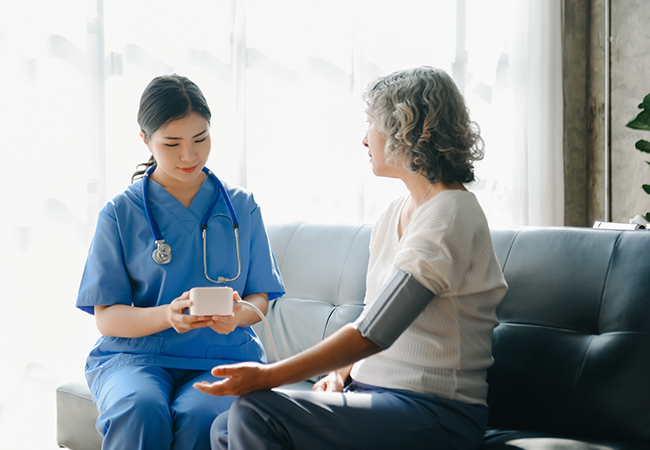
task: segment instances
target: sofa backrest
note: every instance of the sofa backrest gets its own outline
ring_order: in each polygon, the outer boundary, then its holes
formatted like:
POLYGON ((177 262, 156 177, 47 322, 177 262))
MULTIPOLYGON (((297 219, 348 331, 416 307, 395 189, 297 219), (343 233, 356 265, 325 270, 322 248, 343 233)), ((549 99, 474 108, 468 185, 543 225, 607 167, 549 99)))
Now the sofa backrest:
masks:
MULTIPOLYGON (((347 323, 355 320, 362 310, 365 291, 365 280, 369 254, 368 250, 371 230, 371 225, 318 224, 294 222, 282 224, 271 224, 267 226, 270 241, 285 284, 286 294, 278 301, 270 302, 267 317, 279 356, 285 358, 311 347, 347 323)), ((269 345, 268 333, 257 323, 255 329, 267 349, 269 345)), ((270 362, 274 360, 272 352, 266 351, 270 362)))
POLYGON ((614 231, 564 227, 492 231, 492 237, 510 289, 497 310, 500 322, 493 335, 493 353, 495 362, 488 375, 489 386, 490 425, 501 429, 537 431, 588 438, 650 442, 650 231, 614 231))

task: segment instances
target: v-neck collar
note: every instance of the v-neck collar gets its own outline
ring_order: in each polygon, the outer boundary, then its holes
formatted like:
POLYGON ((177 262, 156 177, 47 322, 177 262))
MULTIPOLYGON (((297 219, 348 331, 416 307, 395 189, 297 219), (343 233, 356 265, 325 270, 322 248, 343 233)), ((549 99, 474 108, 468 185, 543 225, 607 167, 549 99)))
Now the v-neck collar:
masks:
POLYGON ((404 208, 409 197, 409 195, 403 196, 396 206, 397 211, 392 228, 393 228, 393 234, 397 243, 401 242, 404 237, 407 233, 410 225, 422 211, 429 207, 433 204, 440 200, 441 196, 453 195, 451 193, 457 192, 461 194, 453 194, 456 195, 462 195, 462 193, 469 193, 469 191, 454 189, 447 189, 438 193, 434 196, 427 200, 414 210, 410 219, 409 223, 402 231, 400 236, 400 221, 403 209, 404 208))
POLYGON ((189 206, 187 208, 162 186, 153 180, 143 180, 143 182, 149 182, 149 201, 154 200, 160 208, 164 208, 176 217, 181 224, 189 231, 191 231, 200 225, 200 222, 215 195, 217 195, 217 190, 214 182, 207 176, 189 206))

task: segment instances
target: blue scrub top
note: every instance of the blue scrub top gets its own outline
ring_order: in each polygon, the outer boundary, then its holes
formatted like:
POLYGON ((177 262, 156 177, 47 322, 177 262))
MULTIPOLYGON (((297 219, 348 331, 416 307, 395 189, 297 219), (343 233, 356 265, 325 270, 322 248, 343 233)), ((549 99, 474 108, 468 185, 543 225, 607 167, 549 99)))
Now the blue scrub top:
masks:
MULTIPOLYGON (((93 314, 95 305, 125 304, 140 307, 150 307, 168 304, 192 288, 218 286, 205 279, 200 222, 214 197, 220 196, 208 222, 207 241, 208 274, 213 279, 222 276, 233 278, 237 272, 236 244, 230 213, 215 183, 207 177, 188 209, 154 180, 148 180, 149 206, 166 242, 171 246, 172 258, 170 264, 160 265, 153 260, 154 239, 145 214, 142 191, 143 179, 133 184, 104 207, 100 213, 84 271, 76 304, 81 310, 93 314)), ((100 337, 86 360, 86 375, 91 386, 110 372, 110 368, 125 364, 141 364, 198 370, 208 370, 219 364, 243 361, 267 361, 261 343, 252 328, 238 328, 228 335, 221 335, 206 327, 180 334, 171 328, 149 336, 137 338, 100 337)), ((243 297, 255 293, 268 293, 270 301, 284 294, 284 286, 266 232, 259 208, 251 194, 242 188, 232 187, 222 182, 235 210, 239 223, 241 266, 241 275, 237 280, 220 286, 230 286, 243 297)))

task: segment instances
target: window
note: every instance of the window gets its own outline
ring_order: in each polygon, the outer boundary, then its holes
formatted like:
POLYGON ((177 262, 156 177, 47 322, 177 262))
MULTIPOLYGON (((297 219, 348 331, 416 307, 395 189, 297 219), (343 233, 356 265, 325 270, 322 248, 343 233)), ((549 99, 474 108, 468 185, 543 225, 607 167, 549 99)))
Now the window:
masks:
POLYGON ((149 158, 136 122, 139 95, 155 75, 175 72, 188 76, 201 87, 213 110, 213 148, 209 165, 220 178, 252 189, 267 221, 373 222, 388 202, 406 192, 397 181, 374 178, 361 142, 366 126, 359 95, 371 79, 398 69, 424 64, 440 67, 452 75, 463 92, 486 141, 486 158, 477 164, 478 182, 471 186, 493 225, 562 225, 561 137, 561 114, 559 1, 531 0, 332 0, 325 2, 297 0, 194 0, 178 1, 0 0, 0 123, 2 127, 0 226, 4 240, 0 274, 5 323, 0 329, 1 341, 20 343, 6 348, 0 383, 0 439, 16 433, 14 387, 36 373, 48 383, 46 396, 57 382, 82 375, 84 359, 97 334, 93 320, 73 307, 99 208, 126 187, 137 164, 149 158))

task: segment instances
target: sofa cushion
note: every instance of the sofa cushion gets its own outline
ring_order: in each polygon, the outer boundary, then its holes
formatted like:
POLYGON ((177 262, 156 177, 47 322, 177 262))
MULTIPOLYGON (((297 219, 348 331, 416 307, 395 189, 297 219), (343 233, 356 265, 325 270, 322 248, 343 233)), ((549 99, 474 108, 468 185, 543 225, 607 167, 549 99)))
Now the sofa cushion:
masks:
POLYGON ((489 389, 490 425, 498 429, 541 432, 553 435, 598 440, 650 442, 650 388, 650 306, 648 302, 650 289, 650 232, 627 232, 572 228, 528 229, 493 231, 493 239, 510 288, 497 312, 500 322, 493 335, 493 354, 496 361, 488 374, 489 389))
POLYGON ((529 432, 514 430, 488 430, 485 437, 483 444, 480 450, 648 450, 648 445, 636 442, 585 440, 559 437, 549 433, 529 432))
MULTIPOLYGON (((267 316, 278 353, 281 358, 291 356, 311 347, 333 333, 345 324, 354 321, 362 311, 365 292, 365 278, 368 264, 370 235, 372 227, 368 225, 324 225, 296 222, 288 224, 269 224, 267 228, 272 247, 286 287, 286 293, 282 298, 270 302, 267 316)), ((275 360, 270 349, 270 338, 262 323, 253 326, 267 350, 267 356, 271 362, 275 360)), ((318 376, 308 382, 314 383, 318 376)))

